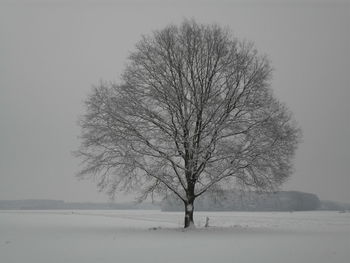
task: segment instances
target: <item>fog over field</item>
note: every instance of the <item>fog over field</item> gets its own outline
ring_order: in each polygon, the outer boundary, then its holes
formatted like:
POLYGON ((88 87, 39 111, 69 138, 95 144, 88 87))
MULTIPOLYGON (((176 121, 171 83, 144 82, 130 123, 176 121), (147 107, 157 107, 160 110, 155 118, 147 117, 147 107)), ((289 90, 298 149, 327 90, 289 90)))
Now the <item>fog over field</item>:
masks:
MULTIPOLYGON (((0 200, 27 199, 52 199, 79 202, 106 202, 109 198, 103 193, 97 193, 94 182, 77 181, 75 174, 80 170, 79 161, 70 154, 79 147, 77 121, 83 110, 83 103, 92 86, 102 80, 119 82, 128 56, 141 36, 172 23, 178 24, 185 18, 193 18, 200 23, 217 23, 222 26, 228 26, 239 39, 246 39, 255 43, 259 52, 268 56, 274 69, 271 85, 278 99, 286 104, 303 130, 303 140, 296 153, 294 173, 282 189, 315 193, 323 200, 350 202, 350 179, 348 165, 350 159, 349 84, 350 39, 348 27, 350 20, 349 1, 328 0, 284 1, 257 0, 245 1, 198 0, 186 1, 159 1, 117 0, 105 1, 51 0, 47 1, 29 0, 0 0, 0 181, 0 200)), ((117 201, 131 201, 134 196, 117 195, 117 201)))

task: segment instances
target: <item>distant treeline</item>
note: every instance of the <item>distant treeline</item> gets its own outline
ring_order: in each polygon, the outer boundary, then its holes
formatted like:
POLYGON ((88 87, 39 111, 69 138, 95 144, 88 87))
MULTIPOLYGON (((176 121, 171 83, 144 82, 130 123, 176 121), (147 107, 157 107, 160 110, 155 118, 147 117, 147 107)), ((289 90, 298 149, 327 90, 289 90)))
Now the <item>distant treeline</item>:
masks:
MULTIPOLYGON (((220 193, 216 192, 212 192, 206 195, 201 196, 195 200, 195 210, 200 211, 300 211, 323 210, 350 210, 350 205, 327 201, 320 201, 317 195, 309 193, 294 191, 281 191, 273 193, 241 192, 226 191, 224 192, 220 191, 220 193)), ((161 204, 162 211, 183 211, 183 202, 173 195, 169 195, 161 204)))
MULTIPOLYGON (((350 204, 346 204, 332 201, 320 201, 317 195, 313 194, 294 191, 282 191, 274 193, 238 192, 227 191, 225 192, 210 192, 196 199, 195 206, 195 211, 297 211, 320 210, 325 210, 350 211, 350 204)), ((120 203, 95 203, 73 202, 65 202, 61 200, 29 199, 31 200, 0 200, 0 210, 54 210, 58 209, 65 210, 116 210, 139 209, 150 210, 175 211, 183 211, 183 203, 175 195, 170 195, 161 202, 152 203, 148 202, 138 203, 134 202, 120 203)))
POLYGON ((46 200, 31 199, 29 200, 0 200, 0 210, 56 210, 54 209, 71 210, 118 210, 137 209, 154 210, 159 209, 159 204, 145 203, 137 203, 133 202, 125 203, 94 203, 72 202, 65 202, 61 200, 46 200))

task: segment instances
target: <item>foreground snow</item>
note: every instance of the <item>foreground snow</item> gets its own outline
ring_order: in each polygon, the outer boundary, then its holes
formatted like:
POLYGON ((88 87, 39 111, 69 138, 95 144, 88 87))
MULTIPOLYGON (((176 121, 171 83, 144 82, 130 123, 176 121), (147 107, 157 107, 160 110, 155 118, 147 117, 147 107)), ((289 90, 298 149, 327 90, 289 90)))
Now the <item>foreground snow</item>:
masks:
POLYGON ((27 263, 54 262, 123 262, 155 263, 160 262, 188 262, 189 257, 194 262, 267 262, 271 263, 306 262, 328 263, 333 262, 350 262, 350 213, 320 212, 271 213, 245 212, 195 212, 195 219, 197 228, 186 231, 182 230, 183 213, 167 213, 155 211, 135 211, 0 211, 0 262, 23 262, 27 263), (203 228, 207 217, 209 217, 209 228, 203 228))

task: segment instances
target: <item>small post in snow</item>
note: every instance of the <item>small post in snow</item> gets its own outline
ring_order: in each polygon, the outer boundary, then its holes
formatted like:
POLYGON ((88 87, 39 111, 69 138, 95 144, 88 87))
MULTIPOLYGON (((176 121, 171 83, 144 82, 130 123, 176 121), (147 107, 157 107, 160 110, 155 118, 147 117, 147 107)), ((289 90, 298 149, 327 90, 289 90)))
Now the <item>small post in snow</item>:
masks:
POLYGON ((209 227, 209 217, 206 217, 205 228, 209 227))

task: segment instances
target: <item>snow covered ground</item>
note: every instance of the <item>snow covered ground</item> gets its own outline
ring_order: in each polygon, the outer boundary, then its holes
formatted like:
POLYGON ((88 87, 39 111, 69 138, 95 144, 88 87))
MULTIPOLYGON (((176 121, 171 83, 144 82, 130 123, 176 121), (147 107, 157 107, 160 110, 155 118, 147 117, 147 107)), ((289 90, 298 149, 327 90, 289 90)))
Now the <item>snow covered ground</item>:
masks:
POLYGON ((350 262, 350 213, 324 212, 202 212, 195 212, 196 229, 186 231, 182 230, 183 213, 168 213, 156 211, 61 211, 0 211, 0 262, 5 263, 16 262, 31 263, 80 262, 87 263, 91 262, 142 263, 173 262, 228 263, 235 262, 240 263, 248 262, 289 263, 312 262, 323 263, 350 262), (208 228, 203 228, 207 215, 210 219, 208 228))

